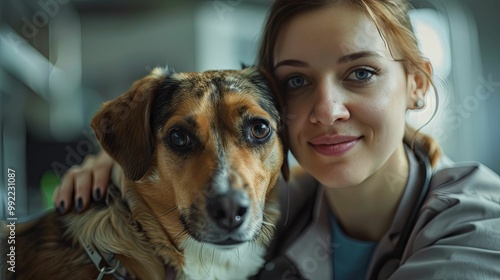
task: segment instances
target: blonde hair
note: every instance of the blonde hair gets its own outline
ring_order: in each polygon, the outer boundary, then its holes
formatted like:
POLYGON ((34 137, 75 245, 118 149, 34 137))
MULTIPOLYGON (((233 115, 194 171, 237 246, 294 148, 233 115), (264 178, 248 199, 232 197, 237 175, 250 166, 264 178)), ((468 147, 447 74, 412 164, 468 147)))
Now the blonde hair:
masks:
MULTIPOLYGON (((269 12, 262 36, 257 62, 260 68, 269 73, 273 73, 274 58, 273 54, 275 46, 281 27, 297 15, 326 6, 334 4, 346 4, 364 12, 372 19, 392 56, 394 60, 403 62, 405 71, 417 71, 423 73, 430 82, 436 93, 437 92, 433 83, 432 74, 426 67, 427 60, 422 55, 408 15, 410 6, 407 0, 275 0, 269 12), (402 57, 395 57, 395 48, 402 57)), ((416 143, 423 147, 428 153, 433 168, 437 163, 441 156, 441 150, 436 142, 433 138, 418 131, 407 124, 405 130, 404 141, 412 147, 416 143)))

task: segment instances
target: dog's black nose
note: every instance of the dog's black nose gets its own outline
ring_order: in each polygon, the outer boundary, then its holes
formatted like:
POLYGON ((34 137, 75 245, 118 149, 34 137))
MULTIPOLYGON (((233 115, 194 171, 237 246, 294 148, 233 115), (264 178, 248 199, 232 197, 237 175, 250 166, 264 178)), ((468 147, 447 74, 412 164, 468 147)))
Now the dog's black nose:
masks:
POLYGON ((230 231, 237 229, 243 222, 246 216, 247 211, 250 205, 250 201, 248 196, 245 192, 232 190, 224 194, 218 195, 213 198, 208 199, 207 204, 207 210, 210 216, 220 228, 230 231))

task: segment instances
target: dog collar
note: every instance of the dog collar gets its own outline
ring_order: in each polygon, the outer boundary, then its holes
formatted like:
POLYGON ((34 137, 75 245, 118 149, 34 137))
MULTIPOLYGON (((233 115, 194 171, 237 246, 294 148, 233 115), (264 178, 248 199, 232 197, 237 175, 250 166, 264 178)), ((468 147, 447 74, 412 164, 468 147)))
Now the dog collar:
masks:
POLYGON ((113 253, 102 253, 98 251, 95 247, 80 240, 80 242, 85 250, 87 254, 96 267, 99 272, 99 274, 96 280, 100 280, 106 275, 112 274, 115 279, 120 280, 133 280, 128 274, 126 270, 115 257, 113 253))
MULTIPOLYGON (((115 279, 120 280, 132 280, 133 278, 129 276, 129 275, 125 267, 123 267, 119 261, 115 258, 113 253, 100 253, 95 247, 90 244, 87 244, 82 241, 80 241, 85 251, 96 267, 99 272, 99 274, 96 280, 100 280, 106 275, 112 274, 115 279)), ((175 280, 176 273, 174 269, 169 266, 165 266, 165 280, 175 280)))

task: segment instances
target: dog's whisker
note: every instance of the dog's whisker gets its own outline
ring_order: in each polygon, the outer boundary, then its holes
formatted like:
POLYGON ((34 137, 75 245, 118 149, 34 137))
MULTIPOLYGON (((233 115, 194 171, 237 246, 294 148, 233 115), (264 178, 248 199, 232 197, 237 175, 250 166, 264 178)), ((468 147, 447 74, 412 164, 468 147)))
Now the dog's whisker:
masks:
POLYGON ((206 243, 202 243, 202 245, 199 250, 199 260, 201 265, 205 270, 205 275, 200 277, 200 279, 209 278, 210 272, 211 268, 212 269, 214 258, 215 253, 215 249, 214 248, 212 252, 212 256, 210 259, 211 261, 209 265, 206 265, 205 261, 203 257, 204 248, 206 245, 206 243))
POLYGON ((203 258, 203 248, 204 248, 206 244, 204 243, 202 243, 202 245, 199 250, 199 259, 201 266, 207 270, 210 268, 206 266, 205 265, 203 258))
MULTIPOLYGON (((217 252, 218 254, 217 259, 221 259, 221 254, 222 252, 218 250, 217 252)), ((212 267, 214 262, 215 258, 212 258, 211 264, 210 267, 212 267)), ((213 250, 213 256, 214 256, 216 252, 215 247, 213 250)))
POLYGON ((238 265, 240 262, 240 250, 235 250, 237 262, 238 265))

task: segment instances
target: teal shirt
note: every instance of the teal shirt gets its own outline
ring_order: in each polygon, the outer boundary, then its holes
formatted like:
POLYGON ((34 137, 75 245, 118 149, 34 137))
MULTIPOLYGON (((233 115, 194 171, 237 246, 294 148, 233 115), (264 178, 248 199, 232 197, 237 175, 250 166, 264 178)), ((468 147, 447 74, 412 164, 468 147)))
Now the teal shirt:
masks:
POLYGON ((333 276, 333 280, 364 280, 374 251, 378 243, 374 242, 361 241, 353 239, 345 234, 338 223, 334 216, 331 220, 332 228, 332 254, 333 276))

